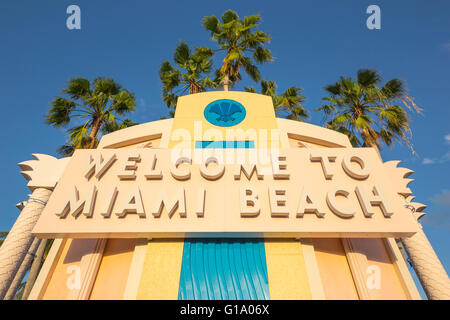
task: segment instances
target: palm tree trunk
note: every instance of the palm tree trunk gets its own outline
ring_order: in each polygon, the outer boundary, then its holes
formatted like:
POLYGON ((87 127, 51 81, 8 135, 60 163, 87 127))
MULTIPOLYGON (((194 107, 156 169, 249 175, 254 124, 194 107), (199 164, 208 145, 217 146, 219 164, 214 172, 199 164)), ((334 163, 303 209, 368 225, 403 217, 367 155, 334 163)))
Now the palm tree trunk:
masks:
POLYGON ((35 238, 34 239, 25 257, 8 290, 3 300, 13 300, 15 296, 18 289, 19 288, 26 273, 29 269, 32 263, 39 245, 40 245, 41 239, 35 238))
POLYGON ((200 91, 200 86, 198 84, 194 83, 190 83, 189 86, 189 94, 193 94, 201 92, 200 91))
POLYGON ((93 124, 91 130, 89 134, 90 139, 90 143, 89 148, 92 149, 95 147, 96 138, 102 124, 102 120, 99 116, 98 118, 94 119, 93 124))
POLYGON ((224 75, 223 84, 224 91, 229 91, 229 76, 227 73, 224 75))
POLYGON ((365 128, 361 133, 361 136, 364 142, 367 146, 375 149, 381 160, 381 155, 380 150, 376 142, 373 137, 373 129, 372 131, 372 135, 369 129, 365 128))
POLYGON ((0 299, 3 299, 14 278, 15 274, 24 258, 33 240, 31 232, 41 214, 42 211, 52 192, 51 190, 44 188, 36 188, 33 192, 27 204, 21 212, 0 249, 0 299))
POLYGON ((36 252, 36 255, 34 260, 31 266, 30 272, 28 276, 26 284, 22 295, 22 300, 27 300, 28 297, 40 271, 42 260, 48 240, 46 239, 42 239, 36 252))

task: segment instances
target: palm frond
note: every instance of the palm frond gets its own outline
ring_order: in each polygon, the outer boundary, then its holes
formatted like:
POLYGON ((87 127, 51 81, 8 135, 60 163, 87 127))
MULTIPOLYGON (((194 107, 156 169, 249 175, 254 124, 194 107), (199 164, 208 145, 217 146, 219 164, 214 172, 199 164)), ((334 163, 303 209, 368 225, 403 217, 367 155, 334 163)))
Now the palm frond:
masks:
POLYGON ((357 71, 357 80, 350 77, 341 77, 336 83, 323 87, 329 95, 322 100, 328 102, 314 111, 323 111, 327 127, 346 134, 353 145, 379 148, 382 141, 388 147, 396 140, 402 140, 413 152, 410 136, 411 131, 407 111, 394 102, 400 102, 408 101, 407 106, 410 111, 415 110, 420 113, 420 109, 410 108, 412 98, 407 95, 404 82, 399 79, 393 79, 387 82, 383 87, 379 88, 378 85, 381 81, 381 77, 378 71, 369 69, 362 69, 357 71))
POLYGON ((242 59, 242 64, 246 72, 250 77, 253 81, 258 82, 260 78, 260 73, 258 68, 253 64, 252 65, 251 59, 247 58, 243 58, 245 59, 242 59))
POLYGON ((46 122, 54 127, 59 127, 67 125, 70 121, 70 117, 71 113, 75 108, 75 102, 69 100, 61 97, 57 97, 51 102, 51 106, 46 116, 46 122))
POLYGON ((80 77, 78 78, 74 78, 70 79, 66 89, 62 90, 63 93, 67 93, 72 99, 81 99, 85 97, 89 97, 92 93, 90 87, 90 81, 84 78, 80 77))
POLYGON ((213 34, 218 33, 219 31, 219 22, 218 18, 214 16, 209 16, 211 17, 204 17, 202 21, 202 25, 213 34))
POLYGON ((128 119, 126 119, 118 123, 115 119, 111 119, 111 120, 105 122, 102 128, 102 132, 105 134, 112 133, 112 132, 127 128, 133 126, 137 125, 139 124, 128 119))
POLYGON ((119 115, 135 110, 136 107, 135 98, 133 94, 127 90, 123 90, 117 94, 113 97, 111 106, 109 109, 116 112, 119 115))
POLYGON ((242 20, 234 10, 227 10, 221 17, 221 22, 217 17, 213 16, 203 18, 202 23, 206 30, 210 31, 213 40, 217 41, 219 47, 216 51, 224 50, 225 54, 222 65, 219 69, 220 75, 215 78, 223 81, 226 75, 227 80, 232 82, 233 84, 242 79, 241 72, 242 68, 255 82, 259 82, 260 76, 259 70, 254 63, 262 64, 272 60, 272 55, 269 49, 263 47, 271 38, 261 30, 255 30, 258 26, 261 19, 259 15, 246 16, 242 20))
POLYGON ((76 148, 75 149, 75 145, 71 144, 60 145, 56 150, 57 154, 64 158, 65 157, 71 157, 73 154, 76 148))
POLYGON ((173 59, 177 64, 181 66, 185 66, 188 62, 189 58, 190 58, 191 54, 189 47, 185 42, 181 41, 181 43, 176 47, 173 59))
POLYGON ((115 82, 113 79, 101 77, 97 77, 94 81, 94 93, 98 95, 101 94, 107 95, 111 96, 116 95, 120 92, 121 88, 121 85, 115 82))
POLYGON ((260 64, 267 62, 272 61, 272 55, 270 50, 269 49, 258 46, 255 50, 253 56, 254 60, 260 64))
POLYGON ((235 20, 239 20, 239 17, 237 13, 233 10, 230 9, 223 13, 223 15, 221 17, 222 20, 225 24, 235 20))
POLYGON ((83 125, 77 125, 67 130, 68 136, 67 144, 58 147, 57 152, 63 156, 71 156, 76 148, 91 148, 98 145, 98 134, 103 123, 114 118, 114 114, 121 115, 134 110, 136 105, 134 94, 124 88, 113 79, 102 77, 96 77, 92 83, 88 80, 82 77, 70 79, 67 88, 61 90, 70 98, 57 97, 51 102, 49 111, 46 116, 46 122, 55 127, 65 126, 73 122, 83 121, 83 125))
POLYGON ((198 47, 191 50, 187 44, 183 41, 175 48, 174 60, 178 66, 177 68, 172 66, 169 61, 164 61, 161 65, 159 72, 162 88, 162 95, 164 103, 170 108, 176 108, 176 102, 179 95, 186 92, 193 93, 202 92, 209 88, 213 88, 217 87, 218 83, 208 77, 212 67, 212 57, 215 53, 212 49, 204 47, 198 47))
POLYGON ((380 75, 378 71, 370 69, 361 69, 357 71, 357 81, 361 86, 365 87, 369 87, 374 86, 379 82, 382 80, 380 75))

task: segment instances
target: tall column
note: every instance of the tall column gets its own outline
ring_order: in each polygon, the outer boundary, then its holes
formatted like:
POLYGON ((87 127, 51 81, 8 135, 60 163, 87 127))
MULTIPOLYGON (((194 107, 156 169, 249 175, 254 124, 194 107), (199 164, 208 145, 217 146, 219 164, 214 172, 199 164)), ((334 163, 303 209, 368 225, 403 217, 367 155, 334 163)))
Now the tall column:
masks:
POLYGON ((31 233, 52 192, 63 172, 70 158, 59 159, 45 154, 31 154, 35 160, 30 160, 19 163, 18 165, 22 170, 21 174, 28 180, 27 186, 32 190, 32 194, 17 219, 0 249, 0 299, 3 299, 15 276, 33 240, 31 233))
POLYGON ((35 257, 36 251, 42 239, 34 238, 31 245, 22 262, 19 269, 16 273, 12 282, 7 292, 4 297, 4 300, 12 300, 16 297, 16 293, 20 286, 25 275, 29 269, 35 257))
POLYGON ((36 256, 31 266, 30 270, 24 290, 22 296, 22 300, 27 300, 30 293, 33 287, 38 275, 41 268, 41 265, 44 253, 49 240, 47 239, 42 239, 36 252, 36 256))
POLYGON ((0 248, 0 299, 3 299, 15 276, 16 271, 18 270, 33 240, 31 232, 41 214, 42 211, 52 192, 51 190, 44 188, 36 188, 14 224, 3 244, 0 248))
POLYGON ((401 241, 422 286, 426 294, 429 299, 450 299, 450 281, 445 270, 423 231, 421 224, 417 221, 426 214, 422 211, 426 209, 426 205, 420 203, 412 202, 415 198, 408 186, 413 180, 409 178, 414 171, 408 168, 398 167, 399 161, 388 161, 383 164, 392 183, 393 190, 395 190, 399 197, 404 203, 404 207, 408 209, 418 224, 418 231, 412 237, 406 238, 402 238, 401 241))
POLYGON ((422 229, 420 225, 420 230, 410 238, 401 238, 405 249, 410 259, 412 265, 427 296, 430 300, 446 300, 450 299, 450 280, 445 270, 436 254, 422 229))

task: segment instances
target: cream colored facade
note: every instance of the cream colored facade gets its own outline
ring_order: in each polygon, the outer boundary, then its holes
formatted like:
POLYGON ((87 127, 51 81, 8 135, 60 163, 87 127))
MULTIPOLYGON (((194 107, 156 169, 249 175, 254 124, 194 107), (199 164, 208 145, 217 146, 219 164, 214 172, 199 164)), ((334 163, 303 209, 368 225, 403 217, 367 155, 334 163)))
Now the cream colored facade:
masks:
MULTIPOLYGON (((368 183, 382 185, 395 214, 389 216, 373 201, 367 200, 374 213, 369 219, 364 213, 363 199, 354 194, 348 198, 338 197, 336 206, 342 206, 352 197, 356 212, 353 221, 340 217, 328 210, 323 222, 313 213, 306 216, 301 228, 295 225, 298 217, 288 223, 279 222, 281 218, 273 215, 276 205, 270 202, 267 189, 279 182, 264 178, 260 181, 256 174, 248 179, 234 180, 235 172, 231 164, 225 165, 225 174, 220 179, 202 180, 198 172, 210 154, 190 166, 192 173, 189 181, 177 181, 173 173, 185 174, 185 164, 162 173, 173 176, 148 193, 153 194, 162 186, 173 188, 182 185, 206 186, 206 209, 204 219, 211 223, 199 227, 199 215, 190 216, 188 212, 198 212, 198 195, 186 195, 187 210, 187 223, 180 224, 180 204, 171 219, 164 210, 158 223, 163 232, 156 232, 151 225, 147 229, 136 214, 120 219, 113 216, 107 221, 94 209, 93 217, 72 218, 70 209, 66 220, 54 214, 72 191, 73 173, 84 170, 85 163, 76 162, 67 164, 67 168, 74 168, 73 172, 65 171, 34 231, 38 236, 57 237, 30 295, 30 299, 175 299, 179 297, 180 277, 183 261, 184 238, 211 230, 226 233, 236 231, 250 238, 263 236, 270 299, 421 299, 393 237, 412 236, 418 229, 418 223, 404 206, 412 192, 408 188, 410 170, 397 167, 395 162, 382 163, 373 150, 353 152, 367 152, 373 178, 368 183), (244 217, 238 190, 244 182, 261 189, 259 194, 265 199, 260 211, 260 221, 249 226, 249 218, 244 217), (219 220, 208 220, 207 213, 221 210, 238 214, 225 230, 213 229, 222 224, 219 220), (219 197, 208 203, 208 196, 214 197, 214 184, 220 184, 225 191, 236 192, 236 196, 229 196, 224 203, 219 197), (371 225, 377 232, 370 232, 371 225), (324 221, 327 229, 321 229, 324 221)), ((155 121, 124 129, 102 137, 97 153, 104 151, 104 162, 115 152, 120 161, 126 155, 166 154, 160 158, 168 165, 175 151, 195 150, 199 141, 253 141, 255 150, 280 150, 291 159, 303 159, 307 153, 309 162, 287 163, 291 175, 305 176, 305 185, 318 193, 332 184, 326 174, 333 175, 334 183, 344 188, 349 174, 342 164, 343 159, 353 150, 346 136, 318 126, 275 117, 271 99, 262 95, 240 92, 209 92, 180 97, 174 119, 155 121), (211 124, 203 115, 205 105, 220 99, 236 100, 245 107, 247 113, 244 120, 234 127, 221 127, 211 124), (314 158, 311 153, 323 155, 332 161, 324 163, 314 158), (308 171, 297 171, 307 167, 308 171)), ((353 180, 362 180, 364 166, 356 163, 353 180)), ((105 172, 105 186, 98 186, 98 196, 108 186, 115 185, 105 172)), ((295 184, 287 187, 287 202, 294 196, 295 184)), ((288 211, 295 214, 299 200, 297 197, 288 211)), ((145 175, 135 168, 136 182, 145 175)), ((325 191, 321 206, 333 207, 325 200, 325 191)), ((144 203, 146 213, 150 216, 149 204, 144 203)), ((423 206, 409 202, 413 206, 422 210, 423 206)), ((97 203, 106 197, 99 197, 97 203)), ((206 149, 201 152, 214 152, 206 149)))

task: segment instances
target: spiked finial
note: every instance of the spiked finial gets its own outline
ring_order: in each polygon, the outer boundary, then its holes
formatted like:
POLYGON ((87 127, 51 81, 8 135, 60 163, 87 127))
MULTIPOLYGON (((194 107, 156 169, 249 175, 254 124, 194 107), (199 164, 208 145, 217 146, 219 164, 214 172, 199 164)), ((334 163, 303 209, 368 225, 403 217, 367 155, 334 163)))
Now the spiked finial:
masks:
POLYGON ((427 206, 423 204, 415 202, 412 202, 415 197, 412 194, 412 192, 408 186, 415 179, 409 179, 409 177, 414 171, 410 169, 401 167, 397 167, 400 161, 389 161, 384 163, 386 169, 393 184, 394 188, 400 196, 404 199, 405 203, 405 208, 409 209, 417 220, 424 216, 425 214, 423 211, 427 206))
POLYGON ((21 174, 29 181, 27 185, 32 191, 36 188, 40 187, 44 188, 53 189, 56 185, 66 166, 70 158, 66 158, 58 159, 49 155, 41 154, 31 154, 35 160, 30 160, 19 163, 18 166, 22 169, 21 174))

